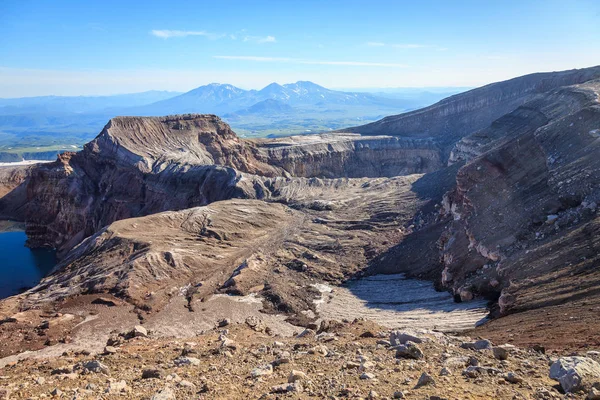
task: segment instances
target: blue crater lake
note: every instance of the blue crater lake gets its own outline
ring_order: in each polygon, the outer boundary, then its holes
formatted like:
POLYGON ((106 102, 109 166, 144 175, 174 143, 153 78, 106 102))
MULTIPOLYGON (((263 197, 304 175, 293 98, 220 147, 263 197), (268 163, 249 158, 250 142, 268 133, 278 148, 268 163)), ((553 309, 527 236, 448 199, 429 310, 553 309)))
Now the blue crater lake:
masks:
POLYGON ((21 230, 12 230, 10 231, 0 231, 0 299, 17 294, 38 284, 43 277, 50 272, 56 264, 55 251, 44 249, 31 249, 24 246, 27 238, 25 232, 21 230))

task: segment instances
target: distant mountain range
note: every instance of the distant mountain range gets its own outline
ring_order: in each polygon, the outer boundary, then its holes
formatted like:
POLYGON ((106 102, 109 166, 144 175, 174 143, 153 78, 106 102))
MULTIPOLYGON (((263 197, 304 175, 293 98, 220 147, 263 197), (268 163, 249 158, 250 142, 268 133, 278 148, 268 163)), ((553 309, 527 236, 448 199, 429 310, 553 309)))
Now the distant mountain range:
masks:
POLYGON ((406 107, 407 103, 397 98, 378 96, 368 93, 362 93, 346 92, 331 90, 308 81, 299 81, 295 83, 280 85, 276 83, 272 83, 260 90, 244 90, 228 84, 214 83, 197 88, 186 93, 131 110, 137 115, 154 115, 195 112, 221 114, 234 113, 238 110, 246 109, 265 100, 275 100, 291 106, 311 106, 320 107, 343 106, 372 106, 396 109, 406 107))
POLYGON ((427 106, 460 90, 431 92, 425 89, 409 89, 403 94, 398 92, 388 93, 348 92, 328 89, 309 81, 299 81, 282 85, 273 82, 260 90, 245 90, 229 84, 214 83, 198 87, 188 92, 151 91, 140 93, 105 96, 50 96, 4 99, 0 99, 0 161, 7 158, 3 153, 11 153, 10 160, 26 155, 30 157, 37 152, 43 158, 53 158, 56 151, 76 149, 99 133, 110 118, 121 115, 134 116, 154 116, 187 113, 209 113, 219 115, 242 136, 262 136, 285 135, 332 130, 374 121, 385 116, 427 106))

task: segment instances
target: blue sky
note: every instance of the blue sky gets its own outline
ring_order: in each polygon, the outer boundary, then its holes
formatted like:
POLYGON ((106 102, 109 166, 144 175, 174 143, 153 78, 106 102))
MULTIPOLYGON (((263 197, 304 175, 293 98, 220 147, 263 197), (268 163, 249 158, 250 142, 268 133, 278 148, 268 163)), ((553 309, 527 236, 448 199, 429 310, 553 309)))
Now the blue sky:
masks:
POLYGON ((114 94, 154 89, 183 91, 212 82, 226 82, 245 88, 259 88, 273 81, 281 83, 310 80, 328 87, 389 87, 476 86, 533 72, 585 67, 600 64, 600 0, 445 1, 312 0, 294 1, 133 1, 1 0, 0 5, 0 98, 50 94, 65 95, 114 94))

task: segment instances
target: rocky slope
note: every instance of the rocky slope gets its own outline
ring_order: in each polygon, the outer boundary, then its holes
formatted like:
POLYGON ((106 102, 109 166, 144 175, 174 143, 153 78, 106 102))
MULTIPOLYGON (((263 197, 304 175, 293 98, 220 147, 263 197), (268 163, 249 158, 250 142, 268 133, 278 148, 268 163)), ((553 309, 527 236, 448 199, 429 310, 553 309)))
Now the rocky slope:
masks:
POLYGON ((216 116, 191 115, 148 118, 121 117, 111 120, 98 137, 78 153, 65 153, 54 163, 23 170, 5 169, 0 177, 8 192, 2 199, 0 213, 26 222, 30 245, 59 247, 62 262, 38 287, 0 303, 0 355, 11 355, 27 349, 49 354, 57 340, 76 346, 97 347, 105 342, 113 328, 124 329, 140 321, 161 336, 187 337, 215 325, 219 316, 263 315, 275 332, 288 336, 294 325, 318 327, 322 283, 336 285, 365 274, 396 273, 433 280, 440 289, 449 290, 457 300, 490 299, 494 316, 505 316, 477 329, 500 343, 508 341, 527 346, 540 343, 551 348, 579 348, 583 345, 600 346, 592 324, 600 305, 600 276, 597 269, 598 237, 600 94, 599 67, 583 70, 528 76, 478 89, 465 97, 458 96, 421 111, 385 120, 362 133, 339 133, 253 141, 240 139, 216 116), (569 336, 557 340, 557 331, 569 336))
POLYGON ((443 160, 448 159, 454 144, 462 138, 487 127, 493 122, 522 105, 557 88, 581 83, 600 78, 600 66, 590 68, 558 72, 532 74, 488 85, 449 97, 433 105, 415 111, 388 117, 366 125, 344 129, 340 132, 352 132, 367 135, 389 135, 414 138, 433 138, 443 149, 443 160))
POLYGON ((298 331, 296 337, 284 337, 267 332, 249 320, 241 323, 221 322, 221 328, 214 327, 200 336, 178 339, 158 339, 141 328, 130 331, 137 336, 112 337, 109 346, 97 353, 82 349, 67 350, 61 357, 48 360, 33 359, 7 365, 2 371, 5 380, 0 381, 0 392, 6 398, 92 398, 115 399, 120 398, 143 399, 278 399, 341 398, 384 399, 584 399, 594 399, 598 389, 590 373, 600 368, 598 351, 590 351, 575 357, 561 357, 557 354, 545 354, 508 345, 494 345, 488 341, 446 335, 430 331, 389 331, 366 321, 357 320, 338 324, 317 333, 313 331, 298 331), (566 387, 570 392, 566 397, 563 393, 566 387))

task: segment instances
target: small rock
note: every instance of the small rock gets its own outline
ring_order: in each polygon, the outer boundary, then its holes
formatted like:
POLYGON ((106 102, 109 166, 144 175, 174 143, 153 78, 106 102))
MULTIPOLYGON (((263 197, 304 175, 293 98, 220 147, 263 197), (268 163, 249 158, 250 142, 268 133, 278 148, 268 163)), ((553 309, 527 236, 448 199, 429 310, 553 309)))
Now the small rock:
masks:
POLYGON ((310 354, 313 354, 325 356, 328 354, 328 349, 327 347, 323 345, 318 345, 320 346, 316 346, 308 350, 309 355, 310 354))
POLYGON ((63 393, 59 388, 54 388, 50 393, 52 396, 57 397, 61 397, 63 393))
POLYGON ((409 333, 402 331, 392 331, 390 334, 390 338, 389 340, 392 346, 404 345, 409 341, 413 343, 419 344, 423 342, 423 339, 409 333))
POLYGON ((120 380, 122 381, 113 381, 109 382, 109 386, 105 392, 113 394, 118 393, 127 392, 128 390, 127 384, 125 380, 120 380))
POLYGON ((409 341, 402 345, 396 347, 396 358, 402 358, 419 359, 423 358, 423 353, 419 347, 415 344, 409 341))
POLYGON ((306 328, 300 333, 295 337, 297 338, 301 338, 309 336, 315 336, 315 331, 311 330, 313 329, 306 328))
POLYGON ((442 376, 448 376, 452 375, 451 370, 445 367, 443 367, 440 371, 439 375, 442 376))
POLYGON ((196 385, 189 381, 185 380, 181 380, 178 384, 179 387, 188 388, 195 388, 196 385))
MULTIPOLYGON (((46 379, 43 377, 38 377, 35 379, 35 383, 39 385, 44 385, 46 383, 46 379)), ((0 399, 2 398, 1 396, 0 399)))
POLYGON ((523 378, 513 372, 508 372, 508 373, 504 375, 504 379, 508 382, 513 384, 517 384, 523 382, 523 378))
POLYGON ((479 376, 481 371, 479 366, 469 366, 463 371, 463 375, 464 375, 470 378, 475 378, 479 376))
POLYGON ((300 381, 304 381, 307 380, 307 376, 304 372, 296 370, 292 370, 288 378, 288 383, 292 383, 300 381))
POLYGON ((415 387, 416 388, 417 388, 428 385, 435 385, 435 381, 432 376, 424 372, 420 377, 415 387))
POLYGON ((109 375, 109 371, 108 367, 96 360, 93 360, 85 362, 79 364, 79 368, 83 369, 85 372, 98 373, 102 373, 108 375, 109 375))
POLYGON ((364 338, 374 338, 377 336, 371 331, 365 331, 367 332, 363 332, 359 337, 364 338))
POLYGON ((255 316, 250 316, 246 318, 245 322, 249 327, 255 331, 260 332, 264 331, 265 329, 264 323, 258 318, 255 316))
POLYGON ((499 360, 506 360, 508 357, 508 350, 504 347, 500 346, 496 346, 492 348, 492 349, 494 357, 499 360))
POLYGON ((365 372, 360 375, 360 379, 365 380, 369 380, 376 379, 376 376, 372 373, 365 372))
POLYGON ((231 321, 229 319, 225 318, 218 321, 218 327, 221 328, 225 327, 229 325, 230 325, 231 321))
POLYGON ((236 351, 237 347, 236 343, 232 340, 228 338, 225 338, 221 343, 221 348, 228 348, 236 351))
POLYGON ((366 398, 370 400, 379 398, 379 396, 377 392, 373 390, 371 390, 366 398))
POLYGON ((478 340, 474 342, 464 342, 461 344, 461 348, 468 349, 478 350, 491 349, 492 345, 490 341, 485 339, 481 339, 483 340, 478 340))
POLYGON ((199 359, 192 357, 180 357, 175 360, 174 359, 174 364, 179 367, 186 366, 198 366, 202 363, 199 359))
POLYGON ((126 338, 129 339, 139 337, 147 337, 148 335, 147 329, 140 325, 136 325, 132 330, 127 333, 126 338))
POLYGON ((266 364, 253 369, 250 374, 253 378, 269 375, 273 374, 273 366, 270 364, 266 364))
POLYGON ((112 346, 105 346, 104 350, 104 354, 113 354, 117 353, 118 349, 112 346))
POLYGON ((380 345, 388 347, 391 346, 391 342, 387 340, 382 339, 378 339, 376 343, 380 345))
POLYGON ((64 367, 62 368, 57 368, 51 371, 51 375, 62 375, 69 374, 73 372, 73 369, 69 367, 64 367))
POLYGON ((166 387, 161 390, 152 396, 151 400, 176 400, 176 397, 174 392, 171 388, 167 387, 166 387))
POLYGON ((302 388, 301 384, 298 382, 296 383, 286 383, 278 385, 271 387, 271 392, 274 393, 279 393, 298 392, 302 392, 302 388))
POLYGON ((157 369, 144 369, 142 373, 142 379, 161 379, 164 375, 164 374, 161 370, 157 369))
POLYGON ((532 349, 537 352, 543 354, 545 354, 546 350, 544 346, 537 344, 536 344, 532 346, 532 349))
POLYGON ((401 391, 395 391, 393 395, 393 398, 396 399, 401 399, 405 398, 405 396, 403 392, 401 391))

